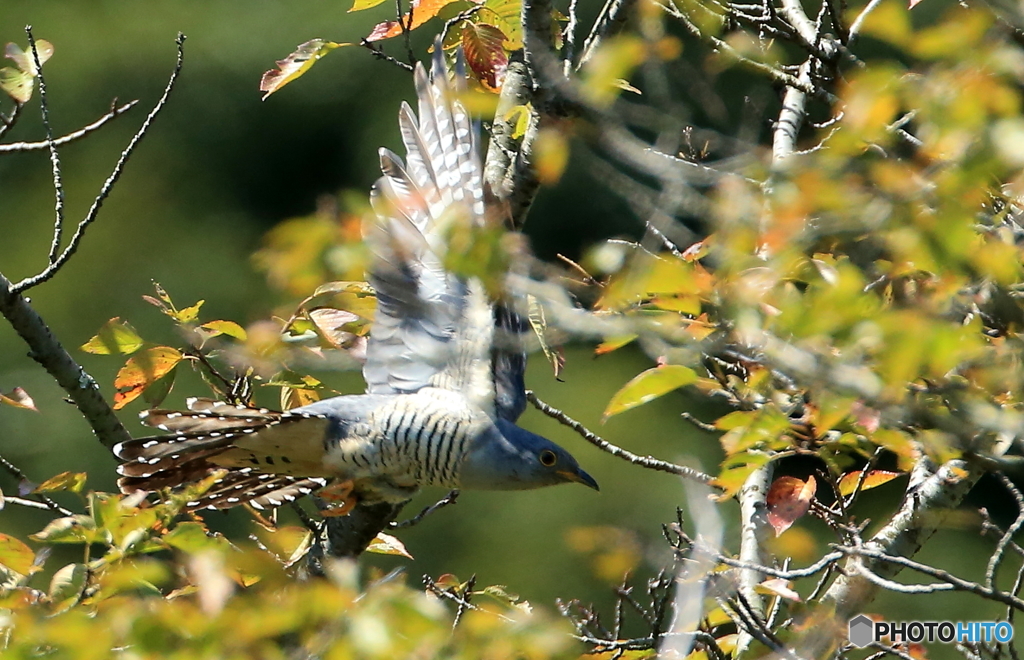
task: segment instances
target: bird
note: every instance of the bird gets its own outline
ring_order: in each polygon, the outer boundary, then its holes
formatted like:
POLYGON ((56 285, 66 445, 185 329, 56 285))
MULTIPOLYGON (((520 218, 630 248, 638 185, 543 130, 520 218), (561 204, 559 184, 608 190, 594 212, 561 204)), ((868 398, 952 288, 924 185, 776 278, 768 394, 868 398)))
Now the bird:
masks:
POLYGON ((515 424, 527 405, 523 376, 526 358, 520 338, 530 327, 508 297, 493 301, 481 280, 452 273, 445 269, 445 233, 455 218, 480 228, 496 220, 492 202, 485 198, 483 168, 478 148, 479 130, 456 95, 465 87, 464 63, 457 57, 453 84, 439 44, 429 74, 420 63, 414 69, 418 113, 403 101, 398 116, 406 160, 383 147, 379 152, 382 175, 370 191, 373 214, 362 231, 371 254, 367 280, 376 292, 377 305, 363 365, 366 393, 336 396, 284 412, 200 398, 187 399, 187 411, 153 409, 142 412, 140 421, 162 433, 116 444, 120 490, 125 493, 177 489, 216 475, 213 486, 186 505, 187 510, 224 509, 246 504, 258 509, 275 508, 312 492, 329 503, 326 515, 345 515, 358 503, 405 502, 427 485, 464 490, 522 490, 575 482, 599 490, 597 482, 560 445, 515 424))

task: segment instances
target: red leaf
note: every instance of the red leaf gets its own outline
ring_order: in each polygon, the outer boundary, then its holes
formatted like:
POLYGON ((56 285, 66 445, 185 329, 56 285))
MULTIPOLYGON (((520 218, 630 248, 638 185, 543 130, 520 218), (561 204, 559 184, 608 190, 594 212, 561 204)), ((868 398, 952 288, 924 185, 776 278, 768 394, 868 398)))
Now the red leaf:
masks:
POLYGON ((493 91, 500 89, 508 63, 508 59, 504 45, 507 39, 504 33, 496 26, 480 23, 466 23, 462 31, 462 44, 469 67, 484 86, 493 91))
POLYGON ((419 27, 437 15, 441 9, 457 0, 414 0, 411 11, 412 17, 411 25, 409 22, 409 14, 405 14, 400 21, 396 20, 386 21, 377 25, 365 39, 368 43, 390 38, 400 35, 404 32, 403 25, 410 31, 419 27))
POLYGON ((768 507, 768 521, 776 532, 776 536, 780 535, 798 519, 806 513, 816 491, 816 482, 813 476, 809 476, 806 482, 794 477, 786 477, 777 478, 772 484, 766 499, 768 507))

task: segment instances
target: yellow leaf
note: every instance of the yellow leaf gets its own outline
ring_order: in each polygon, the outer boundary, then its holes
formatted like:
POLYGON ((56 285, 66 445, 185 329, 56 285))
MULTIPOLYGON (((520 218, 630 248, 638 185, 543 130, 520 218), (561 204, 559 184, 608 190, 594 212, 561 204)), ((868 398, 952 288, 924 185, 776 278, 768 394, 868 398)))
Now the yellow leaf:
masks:
POLYGON ((9 569, 21 575, 26 576, 30 575, 39 569, 35 564, 35 554, 25 543, 14 537, 4 534, 0 534, 0 564, 9 569))
MULTIPOLYGON (((880 470, 873 470, 867 474, 861 486, 861 490, 867 490, 881 485, 902 475, 903 473, 880 470)), ((863 471, 854 471, 843 476, 839 483, 839 490, 841 495, 846 496, 851 495, 856 489, 863 475, 863 471)))
POLYGON ((264 94, 262 98, 264 100, 287 84, 302 76, 322 57, 332 50, 351 44, 325 41, 321 39, 314 39, 300 45, 296 50, 283 59, 276 62, 277 69, 268 70, 262 76, 259 88, 264 94))
POLYGON ((132 326, 118 317, 113 317, 90 340, 81 346, 82 350, 89 353, 106 355, 113 354, 132 354, 143 346, 144 342, 132 326))
POLYGON ((232 321, 222 320, 217 320, 202 324, 200 327, 212 332, 211 336, 215 336, 219 334, 224 334, 243 341, 247 340, 247 333, 240 325, 232 321))
POLYGON ((8 394, 0 393, 0 403, 10 405, 19 408, 31 410, 38 412, 33 400, 22 387, 16 387, 8 394))
POLYGON ((646 403, 678 388, 692 383, 697 380, 697 374, 691 369, 681 365, 665 365, 650 369, 640 374, 631 380, 612 397, 603 415, 603 420, 620 413, 646 403))
POLYGON ((402 542, 394 536, 380 532, 366 549, 370 553, 401 556, 411 559, 415 559, 407 550, 402 542))

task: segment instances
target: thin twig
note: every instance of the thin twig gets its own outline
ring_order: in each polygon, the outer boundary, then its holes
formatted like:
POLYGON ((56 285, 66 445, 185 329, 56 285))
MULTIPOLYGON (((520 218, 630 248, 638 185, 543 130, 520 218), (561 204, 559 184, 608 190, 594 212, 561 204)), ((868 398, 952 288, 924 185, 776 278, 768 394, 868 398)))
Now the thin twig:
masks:
POLYGON ((547 404, 539 399, 533 391, 527 391, 526 395, 528 400, 541 412, 575 431, 583 438, 603 451, 632 463, 649 469, 666 472, 706 484, 710 484, 714 480, 711 476, 698 470, 660 460, 649 456, 643 457, 639 456, 608 442, 590 431, 579 422, 571 418, 563 412, 547 404))
POLYGON ((858 572, 874 584, 890 590, 906 593, 931 593, 939 591, 957 590, 970 592, 985 598, 1006 604, 1020 611, 1024 611, 1024 600, 1006 592, 986 587, 980 584, 957 577, 946 571, 904 557, 892 555, 865 547, 855 547, 833 546, 836 550, 850 555, 868 558, 908 568, 943 582, 928 584, 906 584, 898 583, 878 575, 862 564, 852 564, 850 568, 858 572))
POLYGON ((848 43, 852 44, 858 35, 868 15, 876 9, 881 4, 881 0, 871 0, 860 13, 851 26, 849 30, 849 34, 848 43))
POLYGON ((411 72, 414 70, 414 66, 393 57, 385 53, 377 46, 372 42, 362 39, 359 44, 368 49, 376 58, 393 64, 407 71, 411 72))
POLYGON ((127 162, 137 146, 146 134, 154 120, 166 103, 177 79, 183 64, 183 44, 186 36, 180 33, 176 39, 177 49, 177 59, 171 75, 162 95, 128 145, 122 153, 113 170, 104 183, 83 220, 79 223, 69 243, 60 255, 43 271, 37 275, 23 280, 11 287, 11 293, 19 294, 52 278, 77 250, 87 228, 96 218, 101 207, 120 177, 127 162))
MULTIPOLYGON (((84 137, 98 129, 111 120, 119 116, 137 104, 139 100, 133 100, 117 108, 115 99, 115 105, 112 105, 111 110, 92 123, 78 130, 51 141, 54 146, 62 146, 68 144, 84 137)), ((46 141, 39 141, 35 142, 19 142, 0 144, 0 153, 34 151, 48 148, 50 143, 46 141)))
POLYGON ((49 109, 46 92, 46 86, 36 41, 32 32, 32 26, 26 26, 25 30, 34 62, 36 76, 38 80, 41 115, 46 136, 46 144, 49 150, 53 177, 53 185, 55 197, 55 215, 52 241, 48 257, 48 265, 53 265, 59 253, 63 230, 64 216, 64 193, 59 156, 54 142, 52 128, 49 117, 49 109))
MULTIPOLYGON (((45 508, 65 516, 70 516, 75 514, 73 512, 61 506, 44 494, 38 493, 33 495, 40 501, 36 508, 45 508)), ((32 483, 22 470, 9 461, 4 457, 0 455, 0 466, 7 470, 10 474, 21 481, 28 483, 32 483)), ((16 502, 31 507, 37 503, 28 504, 27 501, 16 502)), ((19 498, 4 497, 7 501, 13 501, 19 498)))
POLYGON ((420 512, 411 518, 398 522, 390 522, 390 529, 397 529, 411 527, 421 522, 424 518, 440 509, 450 505, 455 504, 460 493, 459 489, 452 489, 444 498, 425 508, 420 512))
POLYGON ((0 113, 0 139, 1 138, 16 125, 24 104, 15 102, 16 103, 9 116, 6 116, 0 113))
POLYGON ((1006 548, 1016 534, 1024 525, 1024 496, 1010 479, 1000 472, 995 475, 1003 484, 1013 497, 1018 507, 1018 514, 1016 519, 1007 529, 998 542, 995 551, 989 560, 985 575, 985 586, 990 589, 994 589, 996 574, 1005 553, 1006 548))
POLYGON ((681 412, 681 417, 692 424, 697 428, 705 432, 712 433, 718 433, 721 431, 712 424, 706 423, 698 419, 689 412, 681 412))

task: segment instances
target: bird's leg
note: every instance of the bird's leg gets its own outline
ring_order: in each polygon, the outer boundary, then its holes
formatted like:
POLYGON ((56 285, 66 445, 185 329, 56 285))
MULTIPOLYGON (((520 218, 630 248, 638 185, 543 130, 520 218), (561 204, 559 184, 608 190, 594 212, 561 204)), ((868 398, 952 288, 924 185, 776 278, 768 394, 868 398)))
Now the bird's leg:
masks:
POLYGON ((354 486, 354 481, 350 479, 344 481, 333 483, 321 489, 317 492, 317 496, 331 503, 327 508, 321 511, 321 515, 325 517, 335 517, 347 515, 353 509, 357 502, 357 499, 353 492, 354 486))

